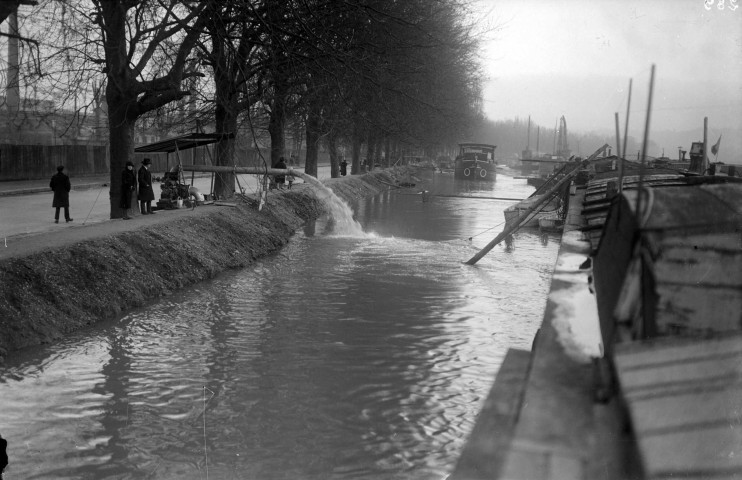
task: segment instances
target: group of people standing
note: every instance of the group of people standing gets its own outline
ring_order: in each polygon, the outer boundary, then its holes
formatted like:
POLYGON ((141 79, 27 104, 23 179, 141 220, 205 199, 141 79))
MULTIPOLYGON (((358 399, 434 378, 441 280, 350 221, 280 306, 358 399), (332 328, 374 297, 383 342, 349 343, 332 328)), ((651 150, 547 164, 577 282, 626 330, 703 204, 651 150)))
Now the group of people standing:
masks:
POLYGON ((151 202, 155 200, 154 191, 152 187, 152 175, 149 169, 152 161, 148 158, 142 160, 142 165, 136 174, 134 172, 134 166, 131 161, 127 161, 125 168, 122 173, 121 190, 120 206, 123 210, 123 219, 126 220, 132 219, 127 215, 131 205, 132 197, 138 186, 138 198, 141 215, 152 214, 156 213, 152 209, 151 202))
MULTIPOLYGON (((151 159, 145 157, 138 171, 134 173, 134 165, 131 161, 127 161, 121 177, 121 185, 120 206, 123 210, 123 220, 130 220, 129 211, 134 193, 138 191, 137 198, 141 214, 155 214, 150 203, 156 199, 152 185, 152 175, 150 171, 151 159)), ((69 193, 71 189, 71 183, 69 177, 64 172, 64 165, 57 166, 57 172, 50 181, 50 187, 54 194, 52 205, 55 209, 55 223, 59 222, 60 211, 63 207, 66 222, 73 222, 69 210, 69 193)))

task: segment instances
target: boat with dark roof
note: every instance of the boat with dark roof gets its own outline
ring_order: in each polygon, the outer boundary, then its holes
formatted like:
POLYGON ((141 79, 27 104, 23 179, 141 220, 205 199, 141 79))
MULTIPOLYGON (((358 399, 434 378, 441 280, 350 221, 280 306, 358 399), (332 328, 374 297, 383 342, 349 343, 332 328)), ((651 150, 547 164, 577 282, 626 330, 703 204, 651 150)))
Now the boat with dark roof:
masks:
POLYGON ((455 160, 455 164, 454 177, 458 179, 494 181, 496 177, 496 165, 494 153, 496 148, 495 145, 476 143, 461 143, 458 155, 455 160))

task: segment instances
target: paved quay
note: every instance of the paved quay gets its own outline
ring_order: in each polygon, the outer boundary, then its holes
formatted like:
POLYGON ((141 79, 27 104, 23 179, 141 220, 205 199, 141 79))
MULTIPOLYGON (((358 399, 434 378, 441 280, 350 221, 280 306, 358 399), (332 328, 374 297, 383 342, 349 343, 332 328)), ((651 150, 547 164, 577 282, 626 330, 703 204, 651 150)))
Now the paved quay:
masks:
MULTIPOLYGON (((54 223, 54 209, 52 205, 53 193, 49 187, 49 179, 0 182, 0 242, 9 243, 13 237, 17 238, 42 233, 58 233, 70 228, 77 228, 103 222, 123 222, 110 219, 109 178, 107 174, 87 177, 71 177, 72 189, 70 193, 70 215, 74 220, 69 223, 64 222, 62 210, 59 224, 54 223)), ((211 176, 201 175, 194 178, 194 185, 206 194, 211 191, 211 176)), ((251 178, 241 178, 241 184, 248 194, 255 193, 256 181, 251 178)), ((155 195, 159 198, 159 186, 155 184, 155 195)), ((142 221, 147 217, 137 217, 137 221, 142 221)), ((190 183, 190 176, 186 181, 190 183)))
MULTIPOLYGON (((9 181, 4 181, 0 182, 0 197, 26 195, 44 193, 51 193, 49 186, 51 175, 46 179, 9 181)), ((73 191, 85 190, 95 188, 100 188, 107 185, 110 179, 109 174, 75 178, 71 178, 73 191)))

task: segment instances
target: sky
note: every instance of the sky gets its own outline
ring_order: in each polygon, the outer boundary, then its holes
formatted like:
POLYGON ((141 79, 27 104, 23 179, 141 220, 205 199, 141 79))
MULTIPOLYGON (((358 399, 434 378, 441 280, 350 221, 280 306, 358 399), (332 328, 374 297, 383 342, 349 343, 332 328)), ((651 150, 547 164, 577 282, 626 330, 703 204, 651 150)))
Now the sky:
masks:
POLYGON ((484 112, 492 120, 531 116, 535 123, 551 128, 563 114, 571 131, 615 131, 615 112, 619 113, 622 133, 627 109, 629 80, 632 84, 629 133, 641 138, 646 119, 651 67, 656 66, 650 130, 684 130, 703 127, 703 118, 708 116, 710 136, 723 128, 733 128, 742 136, 742 0, 476 0, 484 28, 482 58, 488 78, 484 91, 484 112))

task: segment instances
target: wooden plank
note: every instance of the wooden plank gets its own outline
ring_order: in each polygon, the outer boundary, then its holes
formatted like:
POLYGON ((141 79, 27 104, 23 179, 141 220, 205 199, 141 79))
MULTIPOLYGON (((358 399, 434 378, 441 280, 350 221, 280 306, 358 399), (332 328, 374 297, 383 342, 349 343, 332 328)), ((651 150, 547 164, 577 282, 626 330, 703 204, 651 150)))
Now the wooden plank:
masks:
POLYGON ((619 367, 619 374, 622 390, 625 396, 630 397, 635 394, 640 393, 646 394, 648 389, 652 389, 677 383, 701 382, 709 378, 733 378, 742 374, 742 355, 712 355, 710 351, 710 356, 704 359, 670 361, 646 368, 626 370, 619 367))
POLYGON ((655 321, 658 333, 662 335, 717 332, 726 332, 742 329, 742 295, 739 294, 740 286, 702 285, 704 286, 659 284, 655 288, 658 298, 655 321))
MULTIPOLYGON (((713 245, 705 244, 698 242, 690 242, 684 245, 661 245, 661 254, 654 262, 653 270, 656 281, 677 284, 686 284, 696 286, 703 285, 707 287, 735 287, 742 292, 742 252, 737 244, 734 249, 723 249, 721 239, 717 239, 717 243, 713 245)), ((739 233, 735 242, 739 245, 739 233)))
POLYGON ((530 360, 530 352, 522 350, 509 349, 499 370, 492 388, 478 416, 477 421, 453 472, 449 477, 450 480, 480 480, 497 478, 500 472, 511 441, 521 403, 530 360))
POLYGON ((727 233, 708 233, 697 235, 691 235, 675 237, 669 237, 663 236, 661 241, 663 249, 668 248, 682 247, 687 248, 702 249, 710 249, 733 252, 740 252, 740 240, 739 233, 735 232, 727 233))
POLYGON ((742 354, 742 335, 737 334, 722 338, 712 338, 703 340, 693 339, 666 339, 617 345, 615 363, 620 370, 645 369, 673 362, 693 361, 695 359, 702 359, 714 356, 734 356, 742 354))
POLYGON ((742 336, 735 334, 720 339, 644 342, 616 349, 615 363, 622 394, 627 405, 646 475, 648 479, 682 478, 706 478, 723 479, 742 478, 742 424, 740 417, 742 406, 742 336))
POLYGON ((713 428, 722 424, 726 429, 737 421, 737 413, 742 406, 742 384, 737 383, 723 389, 704 389, 701 385, 695 384, 699 389, 683 394, 675 394, 668 396, 647 396, 643 398, 632 398, 632 403, 635 407, 633 416, 635 432, 641 435, 659 435, 692 430, 713 428))
POLYGON ((720 426, 712 429, 646 437, 639 435, 639 444, 645 460, 645 469, 649 478, 686 478, 686 474, 698 474, 704 478, 720 478, 737 479, 742 478, 742 432, 739 427, 720 426))

